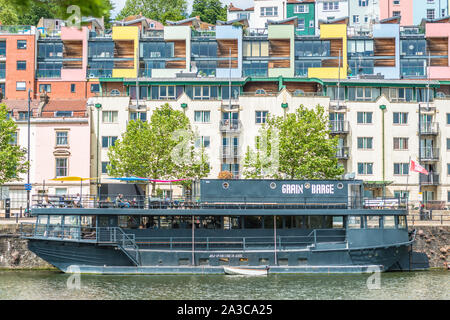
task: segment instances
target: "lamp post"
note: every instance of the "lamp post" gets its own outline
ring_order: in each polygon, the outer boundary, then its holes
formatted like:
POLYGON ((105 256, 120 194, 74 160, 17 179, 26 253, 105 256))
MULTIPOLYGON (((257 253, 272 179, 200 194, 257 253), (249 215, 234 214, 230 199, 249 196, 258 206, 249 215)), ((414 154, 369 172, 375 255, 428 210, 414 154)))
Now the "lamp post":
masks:
POLYGON ((100 199, 100 187, 99 168, 99 152, 100 138, 99 134, 100 116, 100 110, 102 106, 100 103, 95 104, 95 106, 97 110, 97 153, 96 162, 97 182, 97 201, 101 200, 100 199))
POLYGON ((32 90, 28 88, 28 120, 27 118, 28 136, 27 159, 28 163, 27 174, 27 184, 26 188, 27 192, 27 205, 26 214, 28 215, 30 211, 30 190, 31 192, 30 185, 30 135, 30 128, 31 108, 31 99, 30 94, 32 90))

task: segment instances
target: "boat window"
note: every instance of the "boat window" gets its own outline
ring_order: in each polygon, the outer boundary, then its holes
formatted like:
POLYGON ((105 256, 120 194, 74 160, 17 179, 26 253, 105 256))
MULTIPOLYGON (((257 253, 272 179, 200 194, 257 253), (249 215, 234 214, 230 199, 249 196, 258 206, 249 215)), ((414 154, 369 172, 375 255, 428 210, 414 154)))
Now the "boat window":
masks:
POLYGON ((366 224, 367 228, 380 228, 380 217, 378 216, 367 216, 367 220, 366 224))
POLYGON ((62 220, 62 216, 58 215, 50 215, 49 225, 50 223, 50 225, 54 225, 61 224, 62 220))
POLYGON ((278 260, 278 264, 281 266, 288 266, 288 259, 286 258, 281 258, 279 259, 278 260))
POLYGON ((219 258, 219 264, 222 265, 229 265, 229 258, 219 258))
POLYGON ((323 228, 327 229, 331 229, 333 226, 333 217, 331 216, 324 216, 323 219, 324 223, 323 224, 323 228))
POLYGON ((269 263, 269 259, 267 258, 260 258, 259 261, 259 265, 268 265, 269 263))
MULTIPOLYGON (((160 216, 159 218, 160 224, 159 228, 162 229, 171 229, 172 227, 172 217, 170 216, 160 216)), ((196 224, 199 224, 198 217, 196 217, 196 224)))
POLYGON ((290 229, 295 228, 304 228, 304 216, 285 216, 284 219, 284 228, 290 229))
POLYGON ((398 228, 401 229, 405 229, 407 228, 406 217, 407 216, 398 216, 398 228))
POLYGON ((199 261, 199 265, 209 265, 209 259, 207 258, 200 258, 199 261))
POLYGON ((358 229, 362 228, 362 221, 361 216, 350 216, 349 215, 347 224, 349 229, 358 229))
POLYGON ((298 258, 298 265, 306 265, 308 261, 307 258, 305 258, 301 257, 303 258, 298 258))
POLYGON ((214 216, 203 216, 201 217, 200 218, 200 222, 201 220, 199 227, 205 229, 219 229, 221 228, 221 224, 220 217, 214 216))
POLYGON ((340 228, 344 228, 343 216, 335 216, 333 217, 332 218, 332 228, 338 229, 340 228))
POLYGON ((249 229, 258 229, 262 228, 262 217, 260 216, 245 216, 244 219, 244 228, 249 229))
MULTIPOLYGON (((273 229, 274 227, 274 216, 264 216, 264 228, 267 229, 273 229)), ((282 229, 282 217, 280 216, 276 216, 276 228, 280 229, 281 227, 282 229)))
POLYGON ((248 265, 249 262, 248 258, 240 258, 239 260, 239 264, 242 265, 248 265))
POLYGON ((226 216, 224 218, 224 229, 241 229, 241 226, 240 217, 235 217, 237 216, 232 217, 226 216))
POLYGON ((383 225, 384 229, 391 229, 395 228, 395 221, 394 216, 384 216, 384 218, 383 225))
POLYGON ((323 216, 309 216, 307 217, 306 228, 311 229, 321 229, 323 225, 323 216))
POLYGON ((118 216, 118 226, 121 228, 127 228, 127 224, 128 218, 127 216, 118 216))
POLYGON ((122 228, 135 229, 139 228, 140 224, 140 217, 138 216, 118 216, 118 226, 122 228))
POLYGON ((37 220, 37 224, 46 225, 48 221, 48 215, 39 215, 37 220))
POLYGON ((67 226, 78 226, 79 224, 79 216, 65 216, 64 219, 64 225, 67 226))
POLYGON ((181 258, 178 260, 178 264, 181 265, 188 265, 190 264, 190 260, 187 258, 181 258))

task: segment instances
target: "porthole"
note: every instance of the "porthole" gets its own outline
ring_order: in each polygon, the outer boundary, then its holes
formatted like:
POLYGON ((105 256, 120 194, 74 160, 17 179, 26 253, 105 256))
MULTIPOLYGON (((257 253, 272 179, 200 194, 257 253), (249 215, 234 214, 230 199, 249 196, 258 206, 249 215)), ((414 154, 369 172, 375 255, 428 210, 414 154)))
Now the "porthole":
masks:
POLYGON ((343 189, 344 186, 343 183, 338 183, 337 186, 338 189, 343 189))
POLYGON ((309 189, 310 187, 310 183, 305 183, 304 185, 305 189, 309 189))
POLYGON ((277 188, 276 187, 276 183, 272 182, 270 184, 270 188, 273 189, 277 188))
POLYGON ((224 189, 228 189, 229 187, 229 183, 225 182, 222 184, 223 188, 224 189))

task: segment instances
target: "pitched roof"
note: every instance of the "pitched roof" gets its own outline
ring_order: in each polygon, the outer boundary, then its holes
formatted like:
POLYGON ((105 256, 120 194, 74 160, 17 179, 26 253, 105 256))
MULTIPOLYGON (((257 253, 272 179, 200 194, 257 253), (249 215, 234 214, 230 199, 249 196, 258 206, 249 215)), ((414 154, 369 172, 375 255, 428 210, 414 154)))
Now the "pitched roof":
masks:
MULTIPOLYGON (((10 110, 14 112, 23 111, 28 111, 28 100, 17 100, 5 99, 0 102, 0 103, 4 103, 7 107, 10 110)), ((40 100, 31 100, 30 107, 30 109, 35 110, 39 108, 39 106, 40 100)))
POLYGON ((87 99, 73 100, 64 100, 50 99, 48 103, 44 106, 42 112, 67 111, 82 112, 86 111, 87 105, 87 99))

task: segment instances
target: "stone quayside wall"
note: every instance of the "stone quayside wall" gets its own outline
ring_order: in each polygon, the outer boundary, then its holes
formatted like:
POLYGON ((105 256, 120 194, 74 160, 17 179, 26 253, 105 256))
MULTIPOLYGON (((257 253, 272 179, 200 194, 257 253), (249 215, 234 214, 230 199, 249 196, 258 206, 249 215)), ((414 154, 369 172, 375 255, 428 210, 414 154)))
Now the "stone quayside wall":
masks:
MULTIPOLYGON (((18 227, 14 225, 4 225, 0 227, 0 269, 53 269, 55 268, 27 249, 27 241, 19 238, 17 234, 18 232, 18 227)), ((436 227, 431 227, 426 226, 422 227, 416 227, 417 232, 416 241, 414 247, 414 251, 423 252, 428 255, 430 267, 435 268, 443 268, 447 269, 450 265, 450 227, 446 226, 436 227)))

